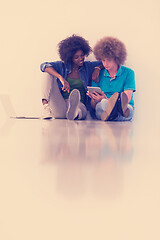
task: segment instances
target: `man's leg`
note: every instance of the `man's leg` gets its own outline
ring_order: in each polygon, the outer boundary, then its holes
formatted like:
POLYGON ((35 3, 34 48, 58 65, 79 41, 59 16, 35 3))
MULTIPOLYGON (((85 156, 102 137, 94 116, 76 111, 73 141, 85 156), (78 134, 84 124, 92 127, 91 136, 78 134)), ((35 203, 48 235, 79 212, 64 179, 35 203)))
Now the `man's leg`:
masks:
POLYGON ((118 116, 117 109, 117 102, 119 95, 119 93, 117 92, 115 93, 108 99, 102 99, 101 102, 97 103, 96 108, 96 114, 97 118, 102 120, 104 121, 108 121, 106 120, 110 121, 113 120, 118 116))

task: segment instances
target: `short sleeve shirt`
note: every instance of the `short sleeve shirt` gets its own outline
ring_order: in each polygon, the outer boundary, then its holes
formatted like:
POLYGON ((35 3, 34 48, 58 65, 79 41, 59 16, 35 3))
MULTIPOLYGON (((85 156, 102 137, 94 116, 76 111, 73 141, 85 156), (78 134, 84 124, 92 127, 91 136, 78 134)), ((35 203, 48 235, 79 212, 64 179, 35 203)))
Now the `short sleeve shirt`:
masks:
MULTIPOLYGON (((133 70, 124 66, 120 66, 116 74, 115 78, 111 80, 111 77, 109 76, 109 72, 105 69, 100 70, 99 81, 100 82, 96 83, 92 81, 92 86, 97 86, 101 88, 101 91, 103 91, 107 97, 108 98, 110 98, 115 92, 119 92, 120 93, 126 90, 133 90, 134 93, 136 91, 135 82, 135 75, 133 70)), ((129 104, 133 107, 135 107, 134 106, 133 93, 129 104)))

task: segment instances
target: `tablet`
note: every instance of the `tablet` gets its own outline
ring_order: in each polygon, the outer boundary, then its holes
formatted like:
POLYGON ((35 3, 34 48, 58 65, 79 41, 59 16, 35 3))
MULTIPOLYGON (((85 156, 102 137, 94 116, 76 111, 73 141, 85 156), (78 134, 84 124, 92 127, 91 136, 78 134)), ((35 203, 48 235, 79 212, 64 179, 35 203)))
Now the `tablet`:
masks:
POLYGON ((93 91, 98 92, 96 93, 101 93, 101 91, 100 87, 93 87, 87 86, 87 87, 89 93, 93 93, 93 91))

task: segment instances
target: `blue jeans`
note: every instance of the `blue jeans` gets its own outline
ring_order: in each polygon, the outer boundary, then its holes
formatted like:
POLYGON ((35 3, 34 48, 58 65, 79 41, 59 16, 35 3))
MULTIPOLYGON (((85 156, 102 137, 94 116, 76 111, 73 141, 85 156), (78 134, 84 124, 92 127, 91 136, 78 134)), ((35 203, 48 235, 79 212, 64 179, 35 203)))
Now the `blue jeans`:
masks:
MULTIPOLYGON (((102 113, 106 110, 108 104, 108 100, 106 99, 102 99, 101 102, 97 103, 96 106, 95 110, 96 116, 98 119, 102 119, 101 118, 102 113)), ((112 121, 129 121, 133 118, 134 112, 134 110, 132 106, 128 104, 128 108, 130 109, 130 113, 129 117, 126 118, 119 113, 118 112, 118 117, 117 117, 112 121)))

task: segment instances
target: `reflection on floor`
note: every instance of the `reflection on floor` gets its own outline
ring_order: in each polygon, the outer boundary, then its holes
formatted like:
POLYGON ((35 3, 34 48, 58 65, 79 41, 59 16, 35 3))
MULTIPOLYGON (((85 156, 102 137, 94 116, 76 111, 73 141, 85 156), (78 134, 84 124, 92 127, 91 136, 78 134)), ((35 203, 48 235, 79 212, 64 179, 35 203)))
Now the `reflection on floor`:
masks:
POLYGON ((73 121, 63 120, 51 120, 47 121, 37 120, 22 120, 9 119, 0 127, 0 142, 1 146, 0 161, 0 187, 1 191, 0 218, 0 239, 4 240, 53 239, 57 240, 66 239, 74 240, 85 239, 93 239, 130 240, 134 239, 159 240, 160 193, 159 186, 160 178, 159 171, 160 167, 159 156, 159 141, 152 142, 160 136, 156 128, 151 129, 136 121, 130 122, 73 121))

